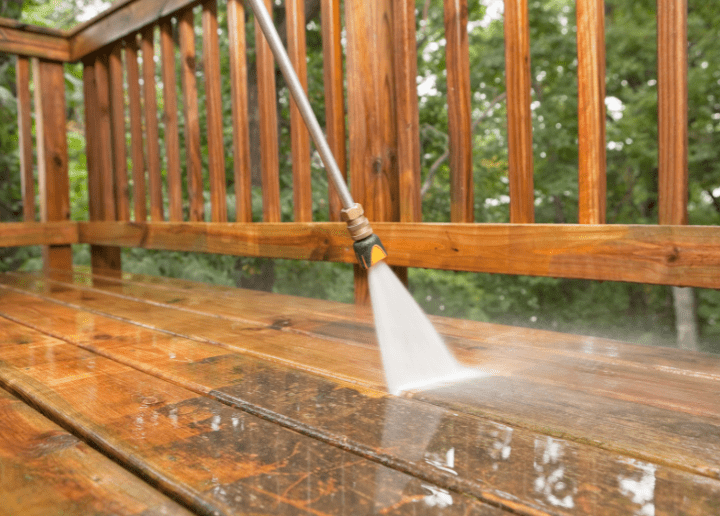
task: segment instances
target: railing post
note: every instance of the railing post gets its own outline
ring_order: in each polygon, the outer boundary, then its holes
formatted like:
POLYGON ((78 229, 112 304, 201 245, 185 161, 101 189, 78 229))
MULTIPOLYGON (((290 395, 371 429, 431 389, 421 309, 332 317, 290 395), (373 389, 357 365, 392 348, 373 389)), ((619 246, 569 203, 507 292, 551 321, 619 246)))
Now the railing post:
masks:
MULTIPOLYGON (((349 159, 352 193, 355 200, 362 204, 370 221, 400 221, 397 111, 396 107, 397 65, 402 66, 403 56, 395 56, 397 48, 402 42, 395 39, 396 27, 393 10, 393 0, 346 0, 345 4, 347 39, 347 67, 349 134, 349 159)), ((369 297, 366 272, 355 266, 355 299, 358 304, 369 304, 369 297)), ((407 282, 407 268, 394 268, 401 279, 407 282)))
MULTIPOLYGON (((88 196, 90 221, 116 220, 113 188, 113 179, 110 143, 109 106, 107 97, 101 104, 97 80, 98 76, 107 75, 107 68, 103 69, 100 59, 90 57, 84 61, 83 79, 84 91, 86 134, 86 149, 88 172, 88 196), (103 142, 103 132, 108 140, 103 142), (101 125, 106 125, 105 130, 101 131, 101 125), (104 115, 100 109, 104 106, 104 115)), ((119 276, 121 272, 121 256, 119 247, 91 245, 91 265, 94 274, 119 276)), ((108 94, 108 88, 103 86, 104 93, 108 94)))
MULTIPOLYGON (((70 220, 68 162, 68 151, 66 127, 66 114, 64 74, 63 63, 49 60, 33 58, 33 76, 35 84, 35 98, 38 165, 38 178, 40 198, 40 221, 45 222, 66 221, 70 220)), ((45 270, 53 269, 72 270, 72 250, 70 245, 49 245, 43 247, 43 265, 45 270)))

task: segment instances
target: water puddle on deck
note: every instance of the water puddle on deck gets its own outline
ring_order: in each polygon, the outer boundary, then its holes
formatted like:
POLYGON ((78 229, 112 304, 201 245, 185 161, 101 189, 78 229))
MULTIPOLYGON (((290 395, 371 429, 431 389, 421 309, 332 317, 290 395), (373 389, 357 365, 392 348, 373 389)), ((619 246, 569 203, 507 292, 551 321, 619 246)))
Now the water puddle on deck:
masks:
POLYGON ((488 376, 485 372, 460 365, 447 348, 444 342, 420 307, 386 263, 380 262, 372 267, 369 272, 369 284, 376 329, 387 385, 389 392, 396 395, 406 390, 420 390, 456 382, 475 377, 488 376))

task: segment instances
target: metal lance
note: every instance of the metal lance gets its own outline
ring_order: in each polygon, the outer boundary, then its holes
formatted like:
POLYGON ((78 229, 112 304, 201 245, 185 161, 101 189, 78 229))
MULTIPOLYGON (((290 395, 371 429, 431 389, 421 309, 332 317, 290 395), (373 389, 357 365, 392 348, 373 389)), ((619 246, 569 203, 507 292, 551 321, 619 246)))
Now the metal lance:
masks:
POLYGON ((328 174, 338 193, 342 206, 341 217, 347 224, 348 230, 354 241, 353 247, 360 265, 366 270, 387 257, 387 253, 379 238, 374 233, 361 205, 354 202, 310 104, 265 5, 262 0, 247 0, 267 41, 285 79, 293 99, 307 127, 328 174))

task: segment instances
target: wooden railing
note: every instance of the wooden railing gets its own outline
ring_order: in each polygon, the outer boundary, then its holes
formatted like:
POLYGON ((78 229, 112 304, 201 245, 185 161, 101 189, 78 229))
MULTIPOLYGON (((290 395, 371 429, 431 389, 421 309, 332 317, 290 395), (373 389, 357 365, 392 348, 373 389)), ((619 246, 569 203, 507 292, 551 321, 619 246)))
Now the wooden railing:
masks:
MULTIPOLYGON (((342 170, 349 169, 352 195, 361 203, 390 254, 388 260, 402 277, 404 266, 720 288, 720 227, 687 227, 687 102, 686 7, 683 0, 658 1, 659 183, 659 225, 605 225, 606 208, 604 7, 603 0, 577 0, 579 113, 578 224, 535 224, 533 175, 528 5, 526 0, 505 1, 506 84, 508 125, 510 224, 479 224, 474 218, 467 0, 444 1, 450 153, 451 224, 421 223, 415 4, 411 1, 345 0, 347 92, 344 97, 339 1, 323 0, 321 16, 327 136, 342 170), (347 101, 347 136, 345 132, 345 97, 347 101)), ((339 222, 313 222, 310 146, 306 129, 292 106, 291 127, 293 222, 282 222, 275 63, 259 31, 255 28, 262 190, 262 222, 252 220, 251 176, 245 11, 242 0, 222 0, 226 14, 229 48, 217 47, 218 13, 216 1, 171 0, 159 6, 150 0, 117 1, 108 12, 68 33, 34 31, 4 22, 0 50, 61 61, 81 60, 84 65, 90 222, 77 224, 76 241, 92 244, 93 267, 120 270, 119 246, 284 258, 354 262, 350 239, 339 222), (229 53, 232 111, 229 121, 223 118, 219 57, 229 53), (156 110, 155 34, 159 34, 163 93, 162 114, 156 110), (236 220, 228 224, 227 176, 231 177, 236 199, 236 220), (202 60, 206 105, 198 105, 195 64, 202 60), (202 11, 202 56, 195 56, 195 11, 202 11), (201 133, 207 133, 207 171, 202 169, 201 133), (183 110, 178 109, 176 63, 179 58, 183 110), (209 179, 209 214, 204 211, 203 176, 209 179), (232 147, 224 147, 223 132, 232 129, 232 147), (164 122, 164 141, 158 139, 158 115, 164 122), (232 155, 233 173, 226 173, 226 158, 232 155), (206 111, 206 127, 199 124, 201 108, 206 111), (185 162, 180 159, 180 145, 185 147, 185 162)), ((305 22, 302 1, 286 0, 285 28, 288 48, 301 80, 305 82, 305 22)), ((63 121, 62 110, 46 108, 40 118, 60 131, 63 121)), ((367 299, 365 276, 356 268, 356 299, 367 299)), ((331 191, 330 221, 337 221, 339 202, 331 191)), ((18 70, 27 65, 27 57, 19 57, 18 70)))

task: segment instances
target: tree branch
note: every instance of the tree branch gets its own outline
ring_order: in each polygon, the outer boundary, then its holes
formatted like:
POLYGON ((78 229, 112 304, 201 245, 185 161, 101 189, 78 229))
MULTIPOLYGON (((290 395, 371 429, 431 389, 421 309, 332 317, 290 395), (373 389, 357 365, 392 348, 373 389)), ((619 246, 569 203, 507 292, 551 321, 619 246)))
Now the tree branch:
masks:
MULTIPOLYGON (((442 155, 436 159, 429 169, 427 175, 420 192, 422 198, 426 195, 432 185, 436 173, 442 163, 450 156, 449 144, 442 155)), ((498 94, 490 103, 486 110, 478 116, 471 126, 471 132, 474 132, 480 122, 489 116, 495 105, 506 99, 506 93, 498 94)))

